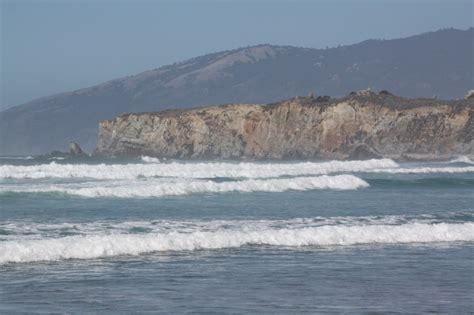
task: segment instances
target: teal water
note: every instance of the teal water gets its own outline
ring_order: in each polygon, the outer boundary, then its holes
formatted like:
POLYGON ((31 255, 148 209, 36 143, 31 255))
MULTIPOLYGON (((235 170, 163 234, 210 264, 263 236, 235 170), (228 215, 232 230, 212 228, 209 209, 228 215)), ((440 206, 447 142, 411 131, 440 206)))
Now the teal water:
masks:
POLYGON ((389 160, 351 162, 182 162, 145 159, 83 161, 12 158, 0 158, 0 313, 58 312, 62 313, 203 312, 299 313, 304 312, 393 312, 416 313, 425 312, 468 313, 474 310, 474 165, 467 157, 451 162, 396 163, 389 160))

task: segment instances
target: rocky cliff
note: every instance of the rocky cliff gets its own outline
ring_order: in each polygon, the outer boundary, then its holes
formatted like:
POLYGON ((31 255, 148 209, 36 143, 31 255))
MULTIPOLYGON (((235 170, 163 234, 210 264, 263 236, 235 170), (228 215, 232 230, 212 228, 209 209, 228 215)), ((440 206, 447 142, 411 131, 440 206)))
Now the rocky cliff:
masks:
POLYGON ((300 159, 312 158, 331 159, 359 159, 383 156, 399 159, 406 158, 434 158, 474 154, 474 100, 443 101, 432 99, 406 99, 382 92, 378 94, 368 91, 363 91, 338 99, 302 97, 267 105, 236 104, 187 110, 132 114, 123 115, 100 123, 96 155, 149 155, 159 157, 205 159, 209 158, 300 159))

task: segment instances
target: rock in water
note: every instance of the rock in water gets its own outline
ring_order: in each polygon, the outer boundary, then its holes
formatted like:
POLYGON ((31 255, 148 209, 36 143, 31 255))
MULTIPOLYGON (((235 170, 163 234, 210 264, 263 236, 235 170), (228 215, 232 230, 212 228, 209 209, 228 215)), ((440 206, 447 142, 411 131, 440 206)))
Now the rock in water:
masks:
POLYGON ((87 155, 76 142, 72 141, 69 144, 69 155, 72 156, 85 156, 87 155))

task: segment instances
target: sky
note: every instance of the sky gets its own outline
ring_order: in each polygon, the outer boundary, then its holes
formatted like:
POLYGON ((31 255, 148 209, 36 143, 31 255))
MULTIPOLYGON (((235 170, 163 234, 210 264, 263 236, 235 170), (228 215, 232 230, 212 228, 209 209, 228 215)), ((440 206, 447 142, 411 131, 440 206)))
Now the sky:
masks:
POLYGON ((473 26, 474 0, 357 0, 285 1, 255 0, 189 1, 61 0, 0 0, 1 22, 1 47, 0 110, 40 97, 90 86, 112 79, 130 75, 208 53, 265 43, 305 47, 322 48, 355 43, 368 39, 386 39, 399 38, 450 27, 465 29, 473 26))

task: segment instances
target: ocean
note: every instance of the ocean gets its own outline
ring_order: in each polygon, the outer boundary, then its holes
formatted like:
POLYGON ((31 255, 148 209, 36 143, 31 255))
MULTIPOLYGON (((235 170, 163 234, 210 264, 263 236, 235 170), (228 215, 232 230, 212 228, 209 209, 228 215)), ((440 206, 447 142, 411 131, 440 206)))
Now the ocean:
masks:
POLYGON ((474 163, 467 156, 444 162, 397 162, 387 159, 360 161, 235 162, 162 160, 145 156, 133 159, 79 160, 26 157, 0 157, 0 313, 140 313, 144 312, 181 313, 292 313, 345 312, 349 313, 390 312, 417 313, 424 312, 469 313, 474 311, 474 163))

